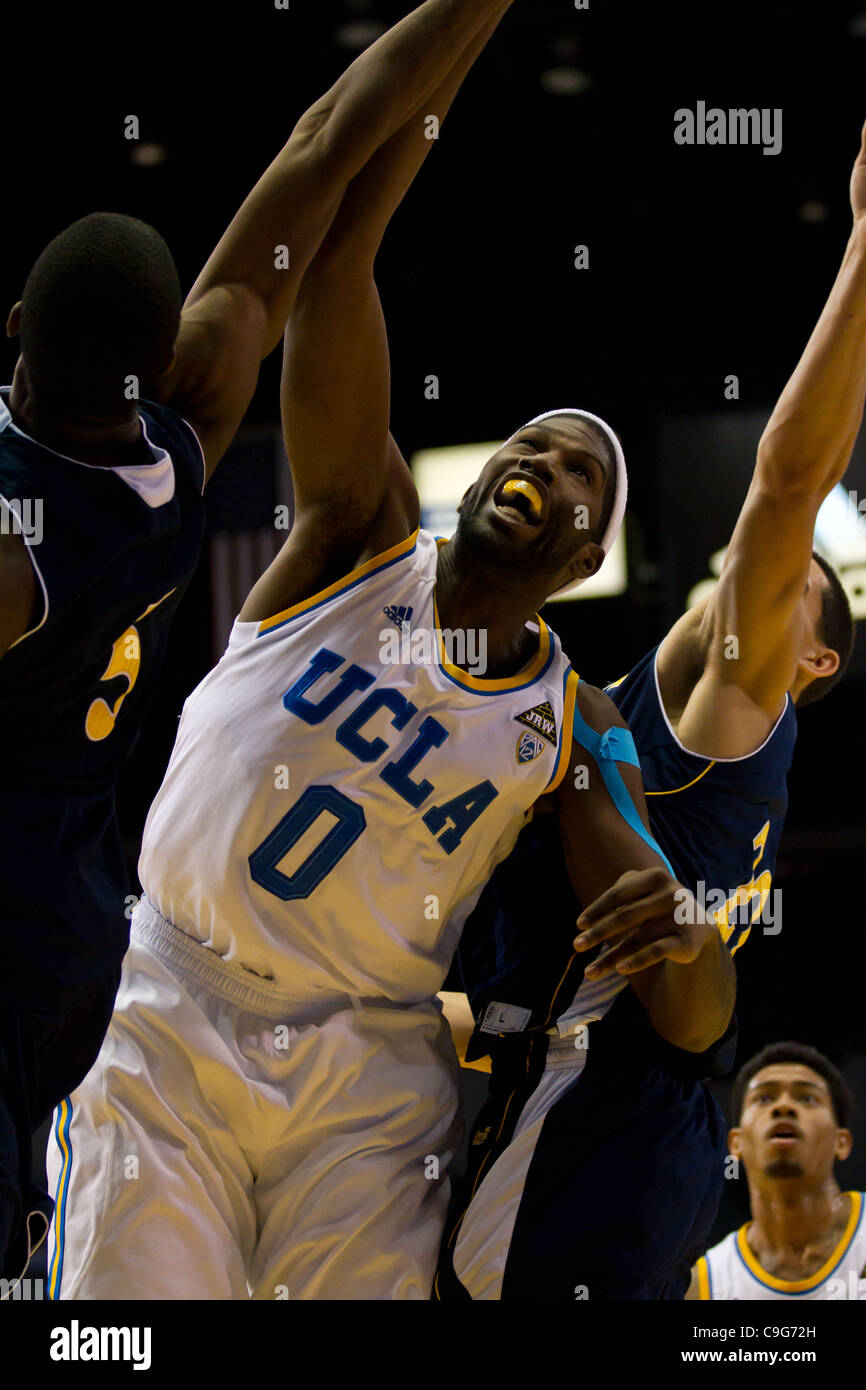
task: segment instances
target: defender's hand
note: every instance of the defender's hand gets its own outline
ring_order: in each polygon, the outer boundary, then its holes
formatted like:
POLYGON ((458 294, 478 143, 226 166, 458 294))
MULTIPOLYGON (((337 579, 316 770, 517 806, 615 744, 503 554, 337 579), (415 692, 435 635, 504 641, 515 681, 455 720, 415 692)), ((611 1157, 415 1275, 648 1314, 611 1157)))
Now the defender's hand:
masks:
POLYGON ((717 931, 715 923, 699 922, 700 911, 692 895, 662 867, 637 871, 629 871, 582 913, 577 924, 581 931, 574 943, 576 952, 585 952, 603 943, 610 943, 608 948, 585 972, 587 979, 597 980, 613 973, 633 974, 667 959, 680 964, 691 964, 717 931))

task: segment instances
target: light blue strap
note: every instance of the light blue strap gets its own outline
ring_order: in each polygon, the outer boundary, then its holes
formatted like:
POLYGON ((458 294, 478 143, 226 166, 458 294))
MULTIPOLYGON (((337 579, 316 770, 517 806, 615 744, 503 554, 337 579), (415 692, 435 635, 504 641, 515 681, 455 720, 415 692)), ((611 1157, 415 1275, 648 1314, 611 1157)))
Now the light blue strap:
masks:
POLYGON ((596 761, 614 805, 633 831, 658 855, 672 875, 676 877, 671 865, 657 842, 645 827, 617 766, 618 761, 640 768, 640 764, 633 738, 629 730, 614 726, 600 735, 586 723, 575 699, 573 734, 575 739, 596 761))

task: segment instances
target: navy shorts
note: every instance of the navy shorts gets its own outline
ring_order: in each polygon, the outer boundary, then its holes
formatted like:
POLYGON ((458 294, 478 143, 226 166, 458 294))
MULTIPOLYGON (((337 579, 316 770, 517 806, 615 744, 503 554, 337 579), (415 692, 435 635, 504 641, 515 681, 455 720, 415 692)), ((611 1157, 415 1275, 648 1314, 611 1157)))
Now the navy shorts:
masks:
POLYGON ((590 1028, 584 1068, 554 1082, 561 1094, 512 1147, 525 1143, 527 1167, 504 1160, 525 1104, 553 1079, 546 1036, 507 1039, 494 1065, 491 1093, 474 1126, 468 1171, 452 1205, 433 1296, 442 1301, 493 1298, 518 1301, 608 1301, 682 1299, 688 1287, 691 1266, 706 1247, 722 1194, 727 1129, 721 1109, 700 1078, 700 1060, 672 1065, 674 1050, 655 1045, 651 1034, 620 1025, 614 1012, 590 1028), (474 1242, 473 1293, 458 1278, 462 1249, 474 1242))

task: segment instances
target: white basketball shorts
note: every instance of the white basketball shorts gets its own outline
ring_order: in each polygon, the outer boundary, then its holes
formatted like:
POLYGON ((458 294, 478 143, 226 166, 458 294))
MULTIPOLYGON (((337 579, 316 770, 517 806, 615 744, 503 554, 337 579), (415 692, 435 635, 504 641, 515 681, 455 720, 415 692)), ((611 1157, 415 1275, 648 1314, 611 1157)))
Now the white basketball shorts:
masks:
POLYGON ((412 1007, 366 1000, 304 1012, 258 977, 217 957, 163 919, 146 899, 137 908, 113 1018, 97 1062, 82 1084, 55 1112, 48 1158, 48 1179, 57 1204, 49 1247, 49 1295, 61 1299, 247 1299, 364 1300, 429 1299, 449 1199, 448 1166, 460 1142, 457 1062, 449 1029, 436 1001, 412 1007))

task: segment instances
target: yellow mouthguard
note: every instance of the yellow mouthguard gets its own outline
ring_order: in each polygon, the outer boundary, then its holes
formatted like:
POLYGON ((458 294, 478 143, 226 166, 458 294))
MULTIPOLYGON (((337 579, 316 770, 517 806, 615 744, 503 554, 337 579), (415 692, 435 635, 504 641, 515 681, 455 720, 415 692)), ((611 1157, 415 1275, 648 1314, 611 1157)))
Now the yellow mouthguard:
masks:
POLYGON ((543 504, 541 496, 533 485, 524 480, 518 479, 512 479, 507 482, 503 489, 503 499, 515 492, 523 494, 529 501, 535 515, 540 515, 543 509, 543 504))

